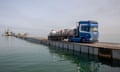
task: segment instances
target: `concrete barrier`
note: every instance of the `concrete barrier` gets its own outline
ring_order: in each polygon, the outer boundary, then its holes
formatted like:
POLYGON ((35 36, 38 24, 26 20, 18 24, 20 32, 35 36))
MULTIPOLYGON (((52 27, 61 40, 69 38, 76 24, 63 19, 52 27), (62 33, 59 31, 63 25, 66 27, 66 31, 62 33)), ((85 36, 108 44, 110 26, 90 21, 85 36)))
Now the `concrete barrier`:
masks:
POLYGON ((63 46, 65 46, 62 48, 68 49, 68 43, 65 43, 65 41, 63 46))
POLYGON ((117 59, 119 59, 120 61, 120 50, 112 50, 112 58, 117 59))
POLYGON ((98 48, 94 48, 94 55, 98 55, 98 48))
POLYGON ((94 54, 94 48, 92 47, 88 47, 89 49, 89 54, 95 55, 94 54))
POLYGON ((56 43, 57 42, 53 41, 53 46, 57 47, 56 46, 56 43))
POLYGON ((74 50, 74 44, 70 43, 68 45, 68 49, 70 50, 74 50))
POLYGON ((74 44, 74 51, 79 52, 81 52, 81 48, 80 45, 76 44, 75 46, 74 44))
POLYGON ((88 47, 86 46, 81 46, 81 52, 86 53, 88 53, 88 47))
POLYGON ((61 42, 59 42, 60 48, 63 48, 63 43, 61 42))
POLYGON ((59 42, 56 42, 56 47, 59 47, 59 42))

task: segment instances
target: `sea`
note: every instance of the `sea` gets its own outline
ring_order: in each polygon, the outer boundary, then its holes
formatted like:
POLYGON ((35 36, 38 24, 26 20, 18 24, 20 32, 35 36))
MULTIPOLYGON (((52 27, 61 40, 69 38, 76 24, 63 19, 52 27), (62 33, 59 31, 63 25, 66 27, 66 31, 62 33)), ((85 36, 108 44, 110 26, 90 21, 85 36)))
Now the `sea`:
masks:
POLYGON ((58 48, 35 43, 33 42, 28 41, 13 37, 9 36, 4 36, 0 35, 0 72, 120 72, 120 67, 119 63, 120 61, 114 61, 103 59, 101 59, 96 56, 86 54, 82 53, 74 53, 74 52, 63 49, 58 48))

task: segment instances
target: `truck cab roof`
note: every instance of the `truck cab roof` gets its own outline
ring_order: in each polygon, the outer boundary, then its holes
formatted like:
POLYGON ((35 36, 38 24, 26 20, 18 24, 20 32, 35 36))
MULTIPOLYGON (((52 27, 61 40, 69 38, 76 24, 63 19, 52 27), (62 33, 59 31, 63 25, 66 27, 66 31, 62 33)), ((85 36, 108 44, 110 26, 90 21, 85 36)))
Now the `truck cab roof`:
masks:
POLYGON ((87 21, 79 21, 79 24, 98 24, 98 22, 89 20, 87 21))

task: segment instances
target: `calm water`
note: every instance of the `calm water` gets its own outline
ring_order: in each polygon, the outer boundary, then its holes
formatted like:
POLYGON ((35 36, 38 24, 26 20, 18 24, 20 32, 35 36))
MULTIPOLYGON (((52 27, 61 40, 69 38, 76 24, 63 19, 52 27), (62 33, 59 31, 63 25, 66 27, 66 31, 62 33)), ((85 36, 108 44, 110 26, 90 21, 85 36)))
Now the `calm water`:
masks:
POLYGON ((107 61, 108 62, 103 61, 103 62, 98 59, 97 57, 93 56, 89 56, 85 54, 82 54, 80 55, 76 53, 76 54, 69 51, 70 52, 66 52, 66 50, 61 50, 57 48, 45 46, 43 45, 33 43, 23 40, 12 37, 7 37, 1 36, 0 39, 0 72, 120 72, 120 66, 115 63, 107 61))

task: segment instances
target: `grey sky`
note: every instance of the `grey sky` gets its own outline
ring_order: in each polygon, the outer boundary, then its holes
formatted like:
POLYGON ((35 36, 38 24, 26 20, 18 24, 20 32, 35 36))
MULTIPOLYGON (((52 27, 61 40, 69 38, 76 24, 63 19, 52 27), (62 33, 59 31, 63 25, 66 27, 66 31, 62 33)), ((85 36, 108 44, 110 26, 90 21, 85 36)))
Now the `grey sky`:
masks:
POLYGON ((120 33, 117 32, 120 30, 120 0, 0 0, 0 25, 1 27, 5 27, 9 26, 9 27, 18 29, 22 28, 26 29, 26 31, 31 29, 32 30, 38 30, 35 32, 37 32, 42 35, 47 35, 49 30, 53 29, 68 28, 73 28, 71 27, 75 26, 76 22, 82 20, 94 20, 99 22, 99 30, 101 34, 110 33, 116 33, 120 34, 120 33))

